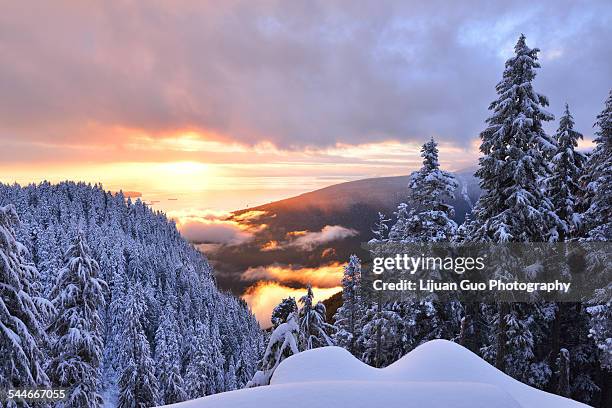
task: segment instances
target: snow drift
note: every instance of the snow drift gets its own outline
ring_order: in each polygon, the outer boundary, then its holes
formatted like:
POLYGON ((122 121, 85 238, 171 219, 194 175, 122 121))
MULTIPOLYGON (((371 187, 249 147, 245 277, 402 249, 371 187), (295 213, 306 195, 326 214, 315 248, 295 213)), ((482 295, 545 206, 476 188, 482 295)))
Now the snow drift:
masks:
POLYGON ((273 375, 270 386, 227 392, 174 405, 181 408, 240 408, 254 406, 277 408, 289 406, 293 408, 344 407, 359 408, 371 407, 377 404, 390 408, 477 408, 481 407, 518 408, 558 408, 587 407, 581 403, 535 389, 511 378, 458 344, 444 340, 434 340, 420 346, 393 364, 383 369, 372 368, 359 361, 344 349, 337 347, 326 347, 303 352, 290 357, 281 363, 273 375))

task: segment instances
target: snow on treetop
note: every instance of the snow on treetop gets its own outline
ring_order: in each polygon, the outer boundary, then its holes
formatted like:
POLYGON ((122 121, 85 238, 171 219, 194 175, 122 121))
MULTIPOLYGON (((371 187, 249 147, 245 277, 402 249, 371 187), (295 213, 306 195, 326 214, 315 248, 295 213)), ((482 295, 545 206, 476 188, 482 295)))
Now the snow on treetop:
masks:
POLYGON ((372 368, 362 363, 345 350, 338 347, 323 347, 300 353, 285 359, 279 366, 272 377, 271 385, 219 394, 178 404, 177 408, 198 408, 202 407, 231 408, 258 406, 273 408, 287 407, 300 408, 338 407, 365 408, 379 405, 388 408, 476 408, 481 407, 528 408, 556 408, 587 407, 578 402, 532 388, 506 375, 458 344, 444 340, 434 340, 420 346, 393 364, 383 369, 372 368))

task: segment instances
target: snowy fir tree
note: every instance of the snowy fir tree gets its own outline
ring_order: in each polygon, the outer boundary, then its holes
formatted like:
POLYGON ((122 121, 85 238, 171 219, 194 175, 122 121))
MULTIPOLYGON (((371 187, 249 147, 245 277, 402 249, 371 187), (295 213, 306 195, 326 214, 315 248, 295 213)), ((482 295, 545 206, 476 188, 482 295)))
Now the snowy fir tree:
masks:
MULTIPOLYGON (((457 226, 451 217, 455 214, 452 206, 448 204, 449 200, 454 198, 454 192, 457 188, 458 184, 454 176, 447 172, 440 169, 437 145, 435 141, 432 139, 423 145, 421 152, 423 159, 423 165, 421 169, 411 175, 409 184, 410 192, 409 196, 410 210, 407 214, 397 221, 391 230, 389 239, 396 241, 421 242, 431 242, 450 241, 456 232, 457 226), (392 239, 391 235, 394 231, 397 236, 392 239)), ((398 214, 406 212, 406 205, 401 203, 398 209, 398 214)))
MULTIPOLYGON (((400 303, 381 302, 377 299, 368 299, 365 293, 361 300, 366 310, 360 314, 359 328, 363 330, 358 339, 358 347, 364 361, 380 367, 389 364, 423 342, 436 338, 455 338, 454 328, 460 325, 460 303, 450 300, 443 302, 438 299, 425 301, 406 300, 400 303)), ((412 174, 410 178, 408 203, 400 203, 395 214, 395 221, 386 236, 387 222, 383 215, 379 213, 379 219, 373 231, 375 236, 369 243, 376 244, 388 242, 405 243, 450 241, 456 235, 457 225, 452 219, 455 210, 449 203, 454 197, 458 184, 454 176, 440 169, 437 143, 432 139, 422 146, 421 153, 423 163, 422 168, 412 174)), ((375 252, 383 249, 374 245, 372 256, 378 256, 375 252)))
POLYGON ((471 240, 499 242, 546 242, 559 223, 550 200, 544 193, 539 183, 542 177, 547 176, 546 158, 555 152, 556 144, 543 130, 543 122, 552 120, 553 116, 544 109, 548 104, 547 98, 534 90, 532 83, 536 75, 535 69, 540 67, 537 56, 539 49, 527 47, 525 35, 521 35, 514 49, 516 54, 506 62, 502 80, 496 86, 498 97, 488 108, 494 113, 487 119, 488 126, 480 135, 481 141, 480 150, 482 154, 476 176, 480 178, 480 185, 483 191, 473 211, 474 230, 471 236, 471 240))
POLYGON ((223 369, 226 365, 225 359, 221 352, 221 340, 216 328, 214 317, 197 323, 193 337, 189 340, 192 345, 189 354, 189 359, 187 365, 185 379, 185 388, 190 398, 198 398, 207 395, 211 395, 225 390, 226 377, 223 369))
POLYGON ((588 308, 588 312, 591 317, 591 323, 589 331, 590 337, 594 340, 597 345, 600 363, 602 367, 609 372, 612 372, 612 309, 609 304, 593 306, 588 308))
POLYGON ((598 116, 595 124, 597 128, 595 142, 596 146, 589 157, 583 181, 586 185, 585 202, 584 206, 586 210, 583 216, 584 220, 584 233, 587 239, 595 241, 610 241, 612 237, 612 122, 612 91, 610 91, 604 109, 598 116))
POLYGON ((581 188, 579 184, 586 158, 583 154, 575 150, 578 145, 578 140, 583 138, 582 134, 574 130, 574 122, 569 110, 569 106, 566 103, 564 113, 560 120, 559 127, 556 134, 557 149, 552 159, 552 165, 551 174, 546 181, 547 190, 560 223, 560 228, 557 232, 557 240, 562 242, 576 233, 580 225, 579 215, 575 210, 578 200, 581 195, 581 188))
POLYGON ((187 396, 180 368, 180 351, 179 344, 176 334, 179 330, 176 320, 176 312, 169 301, 165 307, 161 319, 160 324, 156 332, 155 339, 156 376, 158 380, 159 390, 160 402, 164 404, 174 404, 186 400, 187 396))
MULTIPOLYGON (((596 145, 589 158, 583 180, 586 184, 584 222, 584 241, 612 241, 612 91, 610 91, 604 109, 598 116, 595 124, 597 128, 595 141, 596 145)), ((600 360, 602 368, 608 373, 608 377, 612 377, 609 357, 612 352, 612 328, 609 322, 612 314, 612 283, 609 279, 612 267, 609 251, 602 248, 589 254, 588 258, 589 272, 597 271, 597 275, 591 273, 591 279, 596 279, 601 284, 601 288, 590 301, 598 306, 589 307, 591 327, 591 334, 596 343, 602 357, 600 360)), ((605 400, 612 401, 612 392, 608 392, 605 400)), ((612 379, 607 385, 612 387, 612 379)))
POLYGON ((372 231, 374 238, 368 242, 373 243, 381 243, 386 241, 389 230, 388 224, 391 220, 386 218, 384 214, 378 211, 378 218, 372 231))
POLYGON ((213 362, 210 355, 210 350, 208 346, 207 338, 210 332, 207 326, 203 323, 199 323, 194 334, 192 339, 193 345, 190 355, 186 373, 186 391, 191 399, 199 398, 206 395, 210 395, 208 384, 212 382, 212 378, 209 377, 212 370, 210 366, 213 362))
POLYGON ((53 385, 67 389, 67 397, 62 403, 64 407, 97 407, 102 405, 103 401, 99 393, 100 368, 103 348, 102 323, 98 313, 104 304, 107 285, 100 277, 100 269, 98 263, 92 258, 82 232, 79 232, 65 254, 66 264, 58 273, 57 281, 50 294, 57 313, 50 327, 53 343, 51 350, 52 357, 48 369, 49 376, 53 385))
MULTIPOLYGON (((356 338, 357 348, 362 352, 361 360, 367 364, 380 368, 387 366, 398 359, 407 352, 406 346, 411 344, 409 336, 402 335, 404 325, 411 321, 408 319, 404 320, 396 308, 397 304, 385 305, 381 305, 373 301, 367 311, 366 309, 360 324, 361 330, 357 339, 356 338)), ((409 309, 414 310, 410 306, 409 309)))
MULTIPOLYGON (((583 234, 582 239, 585 243, 612 240, 612 91, 610 91, 603 110, 597 117, 595 147, 588 159, 583 180, 585 187, 585 193, 583 199, 583 234)), ((610 258, 610 252, 607 246, 599 246, 587 253, 587 271, 591 280, 596 281, 599 288, 589 301, 591 305, 587 309, 589 315, 590 337, 595 343, 600 370, 599 374, 602 406, 612 404, 612 329, 612 283, 609 278, 612 271, 612 262, 610 258)))
MULTIPOLYGON (((400 203, 394 213, 395 218, 395 222, 389 230, 388 235, 388 240, 394 242, 398 242, 405 241, 408 237, 408 220, 409 216, 410 208, 407 203, 400 203)), ((384 224, 379 224, 382 227, 387 225, 384 224)))
POLYGON ((260 368, 246 386, 247 388, 268 385, 275 370, 284 359, 300 352, 298 345, 298 339, 300 335, 300 330, 296 313, 292 313, 288 318, 286 322, 281 324, 274 330, 270 336, 269 342, 262 359, 260 368))
MULTIPOLYGON (((566 396, 581 395, 591 396, 596 386, 593 380, 591 371, 585 368, 585 355, 595 353, 594 343, 584 336, 588 317, 583 307, 579 304, 556 303, 552 306, 554 310, 554 318, 551 323, 549 338, 551 351, 548 361, 551 372, 547 390, 566 396), (575 377, 574 373, 580 375, 575 377)), ((578 140, 583 138, 582 134, 574 130, 574 122, 567 103, 556 134, 557 149, 552 159, 551 174, 544 182, 561 225, 554 235, 559 242, 574 240, 580 235, 581 219, 578 209, 583 190, 581 182, 587 157, 574 149, 578 146, 578 140)))
POLYGON ((314 296, 310 284, 307 289, 307 293, 298 300, 302 306, 299 312, 300 346, 301 350, 307 350, 319 347, 334 345, 331 335, 334 329, 334 327, 326 322, 326 309, 324 304, 320 302, 313 305, 314 296))
POLYGON ((298 311, 298 307, 294 297, 289 297, 283 299, 273 310, 271 316, 271 321, 274 329, 280 325, 280 324, 285 323, 290 315, 298 311))
MULTIPOLYGON (((480 135, 481 141, 480 150, 482 154, 477 172, 483 193, 474 207, 469 240, 500 243, 511 242, 545 242, 558 239, 558 231, 564 227, 555 213, 553 204, 541 186, 541 180, 548 176, 547 158, 552 156, 557 147, 555 141, 544 132, 543 123, 554 118, 544 109, 548 104, 547 98, 534 90, 532 82, 536 74, 535 70, 540 67, 537 56, 539 49, 527 47, 525 35, 521 35, 514 49, 516 54, 506 62, 502 80, 496 86, 498 97, 488 108, 494 113, 487 119, 488 126, 480 135)), ((532 343, 507 337, 511 335, 528 336, 521 330, 514 330, 508 322, 519 322, 529 314, 529 310, 519 310, 507 303, 500 302, 494 336, 495 366, 504 371, 508 362, 508 344, 519 343, 524 347, 523 357, 530 359, 532 343)))
POLYGON ((355 255, 351 255, 348 263, 345 267, 342 282, 342 304, 338 309, 334 317, 334 321, 335 331, 333 337, 335 344, 346 349, 354 355, 357 355, 356 340, 360 332, 359 323, 363 312, 361 298, 360 294, 361 290, 361 260, 355 255))
POLYGON ((213 394, 225 391, 225 377, 224 368, 228 364, 222 352, 221 336, 218 328, 219 324, 214 321, 218 318, 214 315, 210 317, 212 322, 208 325, 209 329, 209 334, 207 343, 209 356, 211 362, 207 376, 209 380, 207 383, 208 387, 207 391, 209 394, 213 394))
POLYGON ((158 386, 155 374, 155 366, 151 354, 150 345, 145 335, 142 320, 146 311, 146 307, 144 290, 140 284, 134 284, 130 289, 126 297, 122 317, 122 370, 119 380, 119 408, 154 407, 158 402, 158 386))
MULTIPOLYGON (((51 310, 50 306, 39 297, 34 285, 38 273, 35 267, 27 261, 27 249, 15 239, 14 229, 19 222, 14 206, 0 206, 0 327, 0 356, 0 389, 47 386, 49 382, 43 369, 44 355, 41 349, 46 338, 43 321, 51 310)), ((21 401, 23 405, 27 406, 27 402, 21 401)))

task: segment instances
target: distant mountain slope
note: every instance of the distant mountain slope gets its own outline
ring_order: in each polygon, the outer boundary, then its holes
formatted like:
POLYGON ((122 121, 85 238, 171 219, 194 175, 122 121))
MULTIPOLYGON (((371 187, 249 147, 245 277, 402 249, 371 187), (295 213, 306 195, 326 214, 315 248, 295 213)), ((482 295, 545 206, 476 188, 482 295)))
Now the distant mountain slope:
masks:
MULTIPOLYGON (((371 230, 380 210, 391 218, 398 204, 408 198, 408 176, 397 176, 365 179, 334 185, 290 198, 255 207, 234 212, 232 218, 248 225, 256 232, 252 240, 237 246, 226 246, 208 254, 209 258, 216 268, 218 281, 221 286, 236 293, 240 293, 253 282, 239 276, 250 267, 263 267, 274 264, 293 265, 299 264, 305 267, 316 267, 334 262, 345 262, 353 252, 365 257, 360 245, 372 238, 371 230), (352 235, 326 240, 322 237, 307 248, 291 245, 281 245, 290 237, 307 232, 321 232, 327 226, 340 226, 356 232, 352 235), (253 219, 247 218, 248 212, 261 211, 265 214, 253 219), (271 243, 277 243, 276 250, 271 243)), ((456 211, 455 220, 461 223, 480 193, 477 181, 470 172, 459 172, 457 176, 460 186, 452 203, 456 211)))

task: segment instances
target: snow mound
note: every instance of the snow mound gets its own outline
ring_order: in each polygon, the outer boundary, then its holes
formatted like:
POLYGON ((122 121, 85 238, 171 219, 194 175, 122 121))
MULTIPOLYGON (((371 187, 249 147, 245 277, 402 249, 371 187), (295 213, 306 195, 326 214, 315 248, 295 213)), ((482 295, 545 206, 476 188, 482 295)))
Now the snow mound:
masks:
POLYGON ((315 408, 338 407, 365 408, 379 405, 388 408, 490 408, 560 408, 587 407, 581 403, 532 388, 513 379, 495 368, 470 351, 455 343, 443 340, 435 340, 420 346, 387 368, 378 369, 367 366, 339 347, 326 347, 303 352, 288 358, 281 363, 272 377, 271 385, 219 394, 179 404, 180 408, 238 408, 254 406, 273 408, 315 408))
POLYGON ((572 400, 542 391, 517 381, 491 365, 469 350, 456 343, 445 340, 433 340, 418 347, 396 362, 382 370, 387 378, 400 379, 404 381, 470 382, 483 383, 493 385, 507 392, 524 407, 536 407, 540 408, 555 407, 584 407, 585 405, 572 400))
POLYGON ((351 353, 340 347, 326 347, 310 350, 293 355, 283 361, 275 371, 270 382, 273 385, 292 383, 331 381, 369 381, 377 375, 379 370, 368 365, 355 358, 351 353))
POLYGON ((394 363, 382 370, 387 375, 407 381, 457 381, 478 382, 502 375, 507 376, 472 352, 456 343, 445 340, 433 340, 419 346, 394 363))

